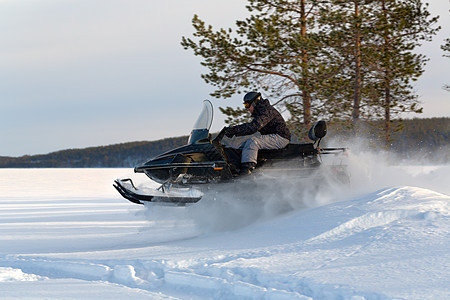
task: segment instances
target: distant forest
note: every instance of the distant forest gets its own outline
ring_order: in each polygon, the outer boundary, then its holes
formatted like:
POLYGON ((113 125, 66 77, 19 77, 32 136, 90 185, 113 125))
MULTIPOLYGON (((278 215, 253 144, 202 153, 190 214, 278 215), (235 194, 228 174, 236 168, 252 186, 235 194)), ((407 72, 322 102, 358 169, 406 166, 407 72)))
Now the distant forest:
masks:
POLYGON ((70 149, 39 155, 27 155, 19 157, 0 157, 0 168, 98 168, 121 167, 132 167, 168 150, 182 145, 186 143, 188 136, 163 139, 156 141, 148 141, 132 142, 103 146, 80 149, 70 149))
MULTIPOLYGON (((133 167, 166 151, 186 144, 188 137, 184 136, 152 141, 131 142, 105 146, 64 150, 41 155, 29 155, 18 157, 0 157, 0 168, 104 168, 133 167)), ((402 120, 403 130, 393 133, 393 142, 390 149, 402 157, 426 158, 438 162, 450 162, 450 118, 437 118, 402 120)), ((327 139, 337 135, 343 138, 350 135, 343 126, 330 125, 327 136, 324 140, 324 146, 327 139)), ((367 126, 368 146, 376 150, 378 137, 373 133, 378 127, 372 124, 367 126)), ((350 149, 353 145, 347 145, 350 149)))

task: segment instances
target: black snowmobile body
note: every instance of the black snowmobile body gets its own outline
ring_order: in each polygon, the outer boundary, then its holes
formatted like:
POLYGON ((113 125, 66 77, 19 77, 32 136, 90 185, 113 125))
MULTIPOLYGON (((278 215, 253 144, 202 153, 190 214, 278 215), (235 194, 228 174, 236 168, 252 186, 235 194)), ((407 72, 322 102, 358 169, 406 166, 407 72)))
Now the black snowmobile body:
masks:
MULTIPOLYGON (((227 148, 216 142, 207 139, 206 141, 189 144, 162 154, 156 157, 140 166, 135 167, 135 172, 140 173, 144 173, 153 180, 160 183, 171 182, 181 182, 184 184, 196 184, 218 182, 236 177, 240 168, 240 160, 242 149, 227 148)), ((318 151, 311 142, 304 144, 289 144, 286 148, 279 150, 260 150, 258 153, 258 161, 257 168, 282 162, 288 160, 296 159, 298 164, 302 167, 309 165, 319 164, 316 158, 318 151)))
MULTIPOLYGON (((179 191, 179 188, 190 188, 194 186, 224 182, 229 182, 239 178, 240 164, 242 148, 230 148, 221 144, 224 134, 224 129, 213 140, 208 132, 211 125, 213 108, 211 102, 205 100, 202 112, 189 138, 187 145, 166 152, 134 168, 135 173, 144 173, 152 180, 162 185, 155 193, 144 193, 135 187, 131 179, 116 179, 114 186, 123 197, 135 203, 154 202, 165 202, 178 204, 195 203, 201 199, 201 193, 187 194, 179 191)), ((291 143, 283 149, 277 150, 259 150, 257 166, 254 173, 261 170, 265 173, 271 173, 295 174, 295 176, 307 176, 311 171, 320 167, 321 163, 319 157, 323 153, 329 153, 344 152, 345 148, 330 148, 322 149, 318 147, 321 139, 326 135, 326 125, 324 121, 319 121, 310 129, 309 136, 315 143, 291 143)))

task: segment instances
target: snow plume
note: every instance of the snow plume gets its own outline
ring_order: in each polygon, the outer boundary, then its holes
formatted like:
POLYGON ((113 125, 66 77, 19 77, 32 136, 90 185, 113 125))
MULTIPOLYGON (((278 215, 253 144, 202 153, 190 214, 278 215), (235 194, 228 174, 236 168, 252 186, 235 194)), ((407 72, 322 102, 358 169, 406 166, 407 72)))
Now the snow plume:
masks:
POLYGON ((180 208, 151 206, 146 214, 150 229, 157 222, 166 226, 182 230, 188 224, 196 223, 199 234, 236 230, 252 224, 268 220, 284 214, 325 205, 344 200, 353 199, 376 191, 383 188, 410 185, 430 189, 446 194, 450 194, 450 188, 447 183, 450 166, 442 166, 424 165, 420 167, 420 161, 415 160, 406 162, 399 159, 397 155, 386 151, 369 149, 367 140, 361 139, 355 139, 344 141, 330 141, 330 145, 349 149, 341 156, 327 155, 322 155, 322 165, 320 169, 304 176, 281 173, 272 174, 266 171, 261 172, 231 183, 211 185, 200 202, 194 205, 180 208), (340 168, 345 165, 345 172, 340 168))
POLYGON ((321 169, 307 178, 301 178, 285 175, 274 178, 262 175, 257 176, 253 179, 245 179, 237 183, 221 185, 212 188, 199 203, 189 208, 189 214, 204 232, 233 230, 257 222, 267 220, 288 212, 303 210, 353 198, 360 197, 386 187, 392 187, 406 185, 412 185, 437 191, 449 195, 450 189, 447 183, 450 166, 429 166, 417 167, 418 161, 400 161, 396 155, 385 151, 373 151, 366 148, 367 142, 361 139, 350 142, 347 146, 351 145, 343 157, 328 156, 323 158, 323 165, 321 169), (345 166, 348 178, 338 173, 330 165, 341 164, 345 166))
MULTIPOLYGON (((247 226, 253 223, 263 221, 288 212, 317 206, 329 202, 313 180, 300 181, 287 178, 268 178, 260 174, 230 183, 219 184, 210 186, 204 193, 202 200, 195 204, 184 207, 162 206, 158 204, 146 203, 146 210, 137 212, 138 216, 142 216, 148 221, 148 225, 142 229, 143 234, 148 230, 154 231, 156 223, 165 230, 171 228, 180 233, 180 238, 186 237, 186 228, 195 223, 198 232, 195 234, 204 234, 234 230, 247 226)), ((189 236, 196 235, 190 231, 189 236)))
MULTIPOLYGON (((285 213, 323 205, 335 201, 338 191, 342 189, 342 184, 328 166, 324 167, 307 174, 288 174, 281 172, 256 171, 250 176, 232 182, 210 185, 203 191, 204 195, 198 203, 184 207, 164 206, 158 203, 146 203, 147 210, 137 212, 138 216, 144 217, 148 222, 148 226, 144 227, 141 231, 155 230, 154 226, 158 222, 158 227, 171 228, 178 232, 184 232, 186 227, 193 223, 197 225, 200 234, 233 230, 244 227, 253 223, 267 220, 285 213)), ((140 184, 138 189, 145 189, 140 184)))
POLYGON ((286 213, 323 205, 335 201, 337 193, 341 188, 339 183, 324 168, 313 173, 308 177, 297 177, 280 174, 276 177, 270 177, 265 174, 256 174, 235 182, 212 186, 199 203, 187 208, 190 215, 204 233, 234 230, 256 222, 264 221, 286 213))
POLYGON ((361 195, 385 187, 390 187, 404 185, 413 185, 419 187, 435 190, 446 194, 450 194, 450 187, 447 183, 450 166, 449 164, 441 165, 434 164, 428 160, 423 160, 419 154, 416 158, 411 158, 406 160, 395 153, 381 150, 368 149, 365 145, 369 144, 363 139, 355 139, 349 142, 351 146, 347 159, 348 171, 351 177, 350 195, 361 195))

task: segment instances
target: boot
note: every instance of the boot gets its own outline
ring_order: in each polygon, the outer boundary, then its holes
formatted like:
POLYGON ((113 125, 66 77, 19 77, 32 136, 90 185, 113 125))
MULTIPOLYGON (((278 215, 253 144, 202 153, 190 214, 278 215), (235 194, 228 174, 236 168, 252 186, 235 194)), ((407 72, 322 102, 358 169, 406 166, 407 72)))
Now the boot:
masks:
POLYGON ((250 175, 255 168, 256 167, 256 163, 252 162, 246 162, 248 163, 243 163, 241 164, 240 173, 238 174, 243 175, 250 175))

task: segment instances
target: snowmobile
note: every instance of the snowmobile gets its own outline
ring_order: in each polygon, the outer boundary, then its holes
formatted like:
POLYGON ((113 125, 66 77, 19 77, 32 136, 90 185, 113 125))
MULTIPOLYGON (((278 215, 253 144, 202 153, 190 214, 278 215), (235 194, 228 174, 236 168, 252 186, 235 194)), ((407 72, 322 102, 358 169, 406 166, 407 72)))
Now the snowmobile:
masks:
MULTIPOLYGON (((134 173, 143 173, 161 186, 155 189, 143 187, 136 187, 132 178, 116 179, 113 185, 123 197, 136 204, 153 203, 181 205, 196 203, 202 199, 206 187, 216 184, 241 180, 240 171, 242 147, 233 147, 224 142, 225 128, 220 131, 213 140, 209 131, 213 118, 213 104, 205 99, 202 111, 195 124, 188 139, 187 144, 159 155, 134 168, 134 173)), ((304 178, 309 176, 322 165, 321 155, 345 153, 346 148, 319 148, 320 142, 326 134, 327 130, 325 121, 319 121, 310 128, 308 135, 312 142, 308 143, 291 143, 283 149, 275 150, 259 150, 256 169, 249 175, 245 175, 246 179, 262 174, 271 178, 275 178, 281 174, 284 176, 304 178)), ((334 171, 340 172, 344 175, 343 165, 339 165, 334 171)))

